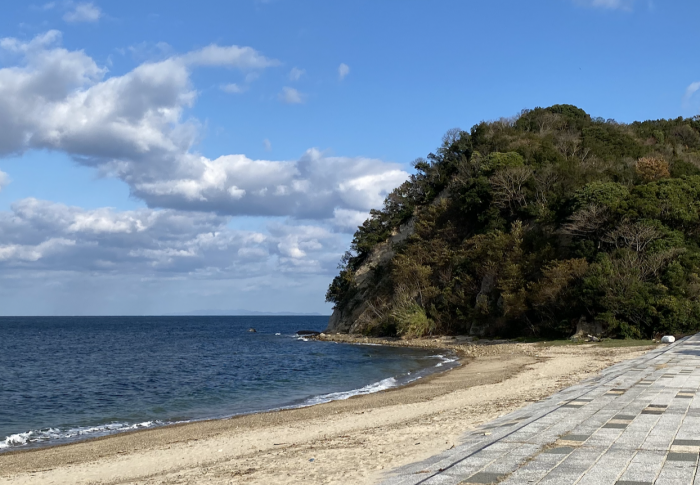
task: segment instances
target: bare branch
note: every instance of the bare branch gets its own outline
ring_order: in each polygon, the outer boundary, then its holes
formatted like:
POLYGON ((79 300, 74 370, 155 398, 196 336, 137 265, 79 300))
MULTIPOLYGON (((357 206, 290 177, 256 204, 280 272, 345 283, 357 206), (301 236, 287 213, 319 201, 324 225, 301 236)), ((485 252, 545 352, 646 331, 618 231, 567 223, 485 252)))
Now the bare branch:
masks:
POLYGON ((645 255, 641 262, 640 268, 642 273, 642 277, 645 278, 653 277, 655 278, 659 276, 661 271, 674 259, 686 250, 682 248, 673 248, 666 251, 645 255))
POLYGON ((610 217, 609 210, 605 207, 592 204, 573 214, 567 223, 562 227, 562 233, 575 236, 587 236, 597 234, 604 225, 609 221, 610 217))
POLYGON ((638 253, 643 252, 651 242, 659 239, 664 236, 660 231, 650 225, 639 222, 631 223, 627 221, 623 221, 618 227, 611 231, 601 238, 602 241, 609 244, 613 244, 616 248, 627 247, 638 253))
POLYGON ((493 175, 489 180, 493 190, 495 205, 502 208, 509 208, 512 214, 517 207, 522 207, 527 204, 524 185, 532 175, 532 170, 528 167, 512 167, 500 170, 493 175))
POLYGON ((535 172, 534 177, 536 188, 536 196, 538 203, 546 205, 547 203, 547 199, 546 194, 551 191, 560 178, 551 165, 547 165, 535 172))
POLYGON ((573 158, 581 147, 582 140, 578 133, 570 132, 565 132, 558 135, 556 141, 556 147, 565 157, 567 159, 573 158))
POLYGON ((560 115, 555 113, 546 112, 537 118, 537 123, 538 127, 541 133, 561 127, 565 123, 564 119, 560 115))

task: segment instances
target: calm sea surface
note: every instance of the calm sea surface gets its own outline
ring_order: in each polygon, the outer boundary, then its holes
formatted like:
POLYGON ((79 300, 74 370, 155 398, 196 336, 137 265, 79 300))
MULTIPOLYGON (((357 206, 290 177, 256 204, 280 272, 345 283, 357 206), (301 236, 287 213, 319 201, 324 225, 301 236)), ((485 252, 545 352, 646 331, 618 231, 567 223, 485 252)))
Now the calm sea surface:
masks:
POLYGON ((347 345, 302 339, 294 334, 299 330, 324 330, 328 317, 262 317, 0 317, 0 452, 18 448, 61 443, 131 429, 145 428, 169 423, 219 417, 286 407, 303 406, 390 388, 451 365, 449 356, 437 356, 434 351, 388 347, 347 345))

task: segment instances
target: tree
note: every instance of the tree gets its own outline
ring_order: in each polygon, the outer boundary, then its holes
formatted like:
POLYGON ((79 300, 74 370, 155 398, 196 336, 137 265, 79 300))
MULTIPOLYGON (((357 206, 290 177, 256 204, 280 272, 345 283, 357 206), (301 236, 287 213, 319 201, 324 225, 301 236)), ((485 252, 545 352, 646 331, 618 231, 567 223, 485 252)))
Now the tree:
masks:
POLYGON ((654 181, 662 178, 666 178, 670 177, 669 163, 660 158, 652 157, 643 157, 638 160, 635 166, 637 174, 645 181, 648 182, 654 181))
POLYGON ((509 167, 498 171, 490 177, 489 181, 492 187, 494 204, 501 208, 508 208, 513 215, 517 209, 526 205, 527 201, 526 193, 524 185, 532 177, 532 168, 523 166, 509 167))
POLYGON ((562 233, 570 235, 582 237, 593 236, 597 236, 604 227, 610 222, 611 218, 610 210, 606 207, 592 203, 581 209, 572 215, 562 228, 562 233))
POLYGON ((559 105, 522 111, 518 117, 478 123, 468 132, 450 129, 435 152, 415 161, 415 173, 386 197, 384 208, 370 211, 370 216, 354 235, 351 252, 342 263, 326 297, 335 304, 341 319, 350 314, 362 330, 372 334, 425 335, 452 332, 472 332, 479 335, 566 337, 581 317, 603 321, 608 335, 620 337, 649 337, 657 332, 692 332, 700 329, 700 118, 644 121, 628 124, 592 117, 574 105, 559 105), (400 226, 415 228, 405 239, 390 238, 400 226))
POLYGON ((650 243, 661 238, 664 235, 655 226, 641 222, 634 222, 624 221, 614 229, 606 234, 602 239, 605 242, 614 245, 617 249, 625 247, 633 250, 638 253, 644 252, 650 243))

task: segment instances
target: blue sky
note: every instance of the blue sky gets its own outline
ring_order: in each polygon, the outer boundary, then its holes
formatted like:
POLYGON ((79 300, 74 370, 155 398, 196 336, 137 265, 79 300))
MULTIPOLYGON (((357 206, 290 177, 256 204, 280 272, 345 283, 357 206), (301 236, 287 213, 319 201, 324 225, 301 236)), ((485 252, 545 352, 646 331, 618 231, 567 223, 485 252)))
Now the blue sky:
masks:
POLYGON ((356 224, 410 173, 410 162, 434 149, 447 129, 513 115, 523 108, 573 103, 595 116, 625 121, 697 115, 700 111, 699 33, 700 3, 693 1, 608 0, 494 1, 362 1, 344 2, 273 0, 178 2, 59 1, 33 4, 7 0, 0 21, 0 172, 0 314, 136 314, 243 308, 261 311, 330 312, 323 295, 356 224))

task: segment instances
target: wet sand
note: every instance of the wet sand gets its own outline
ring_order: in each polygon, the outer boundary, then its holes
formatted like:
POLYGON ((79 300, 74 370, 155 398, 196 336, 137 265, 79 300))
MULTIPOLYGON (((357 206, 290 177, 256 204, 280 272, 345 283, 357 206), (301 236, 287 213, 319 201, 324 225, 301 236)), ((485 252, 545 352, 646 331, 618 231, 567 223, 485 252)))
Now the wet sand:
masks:
POLYGON ((618 361, 637 356, 644 352, 643 348, 600 348, 592 345, 547 347, 532 344, 469 345, 447 340, 422 339, 398 344, 454 350, 462 356, 461 365, 453 370, 425 378, 401 388, 305 408, 241 416, 229 419, 198 422, 127 433, 62 446, 0 454, 0 483, 29 484, 323 484, 375 483, 393 468, 429 457, 455 445, 463 433, 498 416, 538 400, 585 378, 618 361))

